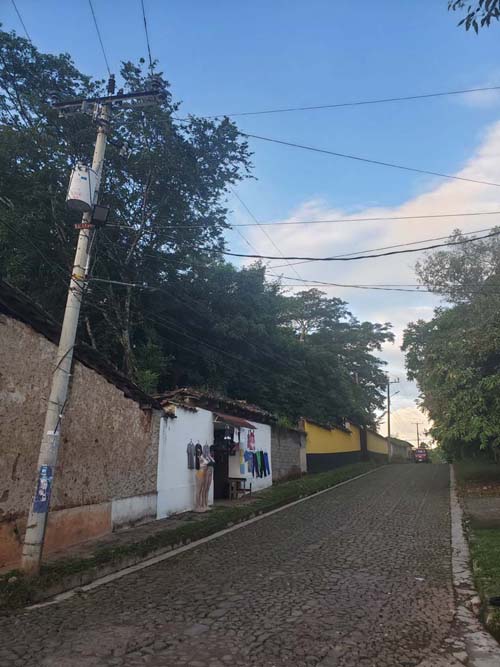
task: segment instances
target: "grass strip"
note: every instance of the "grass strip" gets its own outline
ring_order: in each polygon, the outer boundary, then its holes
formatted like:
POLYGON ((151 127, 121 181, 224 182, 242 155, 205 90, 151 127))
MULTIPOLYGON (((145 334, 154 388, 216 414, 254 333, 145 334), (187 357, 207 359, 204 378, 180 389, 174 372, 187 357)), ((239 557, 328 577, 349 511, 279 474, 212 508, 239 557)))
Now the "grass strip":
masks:
POLYGON ((475 585, 482 601, 482 620, 490 632, 500 641, 500 607, 493 607, 488 604, 489 599, 493 597, 500 597, 500 528, 476 528, 471 530, 470 537, 470 547, 475 585))

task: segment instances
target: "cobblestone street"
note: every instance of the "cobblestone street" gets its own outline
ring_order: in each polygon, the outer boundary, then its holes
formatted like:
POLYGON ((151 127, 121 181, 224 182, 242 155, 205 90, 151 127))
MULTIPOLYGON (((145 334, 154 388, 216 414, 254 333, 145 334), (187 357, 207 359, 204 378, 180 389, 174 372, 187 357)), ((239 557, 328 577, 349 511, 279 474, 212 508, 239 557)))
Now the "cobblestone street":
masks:
POLYGON ((183 554, 56 605, 25 612, 0 621, 0 666, 80 667, 123 665, 214 667, 254 665, 264 667, 287 665, 305 667, 412 666, 436 653, 449 632, 455 606, 451 579, 449 505, 449 469, 443 465, 401 465, 384 467, 367 476, 261 520, 183 554))

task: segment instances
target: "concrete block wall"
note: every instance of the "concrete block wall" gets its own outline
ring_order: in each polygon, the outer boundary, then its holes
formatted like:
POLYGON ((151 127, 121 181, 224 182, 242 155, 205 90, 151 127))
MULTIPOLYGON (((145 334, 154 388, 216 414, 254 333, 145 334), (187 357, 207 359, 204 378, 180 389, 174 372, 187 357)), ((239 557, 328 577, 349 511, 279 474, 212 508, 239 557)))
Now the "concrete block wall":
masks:
POLYGON ((301 450, 305 450, 305 433, 299 430, 273 425, 271 429, 272 475, 273 481, 288 479, 299 476, 302 472, 301 460, 305 457, 301 457, 301 450))

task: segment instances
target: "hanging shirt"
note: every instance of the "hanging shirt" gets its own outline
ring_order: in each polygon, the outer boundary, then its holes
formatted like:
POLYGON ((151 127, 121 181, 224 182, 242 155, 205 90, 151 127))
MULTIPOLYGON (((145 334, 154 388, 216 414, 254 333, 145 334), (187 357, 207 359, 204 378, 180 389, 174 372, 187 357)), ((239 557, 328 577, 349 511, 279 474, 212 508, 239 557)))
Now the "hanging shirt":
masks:
POLYGON ((251 450, 255 450, 255 435, 254 431, 250 431, 248 432, 247 443, 247 448, 251 450))
POLYGON ((203 456, 208 459, 209 457, 210 459, 210 448, 207 442, 203 447, 202 450, 203 456))
POLYGON ((195 467, 195 446, 191 439, 187 446, 187 465, 188 469, 194 469, 195 467))

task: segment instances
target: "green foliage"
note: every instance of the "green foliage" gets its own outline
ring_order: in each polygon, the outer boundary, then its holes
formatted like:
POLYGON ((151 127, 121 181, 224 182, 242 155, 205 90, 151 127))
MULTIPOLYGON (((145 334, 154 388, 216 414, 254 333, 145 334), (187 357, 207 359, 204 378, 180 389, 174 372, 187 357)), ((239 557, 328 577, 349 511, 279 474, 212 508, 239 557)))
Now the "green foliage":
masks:
POLYGON ((491 633, 500 641, 500 609, 488 606, 489 597, 498 597, 500 593, 500 562, 498 556, 500 552, 500 528, 476 528, 471 531, 470 547, 475 585, 482 599, 481 617, 491 633))
POLYGON ((448 9, 454 11, 466 10, 465 17, 460 21, 458 25, 463 25, 467 31, 472 27, 477 34, 480 27, 489 27, 492 21, 500 19, 500 0, 475 0, 475 4, 469 0, 449 0, 448 5, 448 9))
POLYGON ((409 378, 417 381, 421 394, 421 403, 434 423, 430 434, 440 442, 446 457, 465 457, 480 449, 497 457, 500 446, 500 275, 498 271, 500 264, 499 241, 495 238, 482 242, 458 246, 449 251, 441 251, 429 256, 425 262, 416 268, 422 282, 431 289, 445 294, 454 306, 436 309, 433 320, 410 323, 405 331, 403 349, 406 353, 406 364, 409 378))
MULTIPOLYGON (((79 335, 150 393, 185 385, 203 386, 256 403, 294 421, 302 413, 322 421, 352 420, 372 424, 376 410, 382 406, 384 377, 376 353, 384 341, 392 339, 388 326, 356 321, 349 312, 346 303, 314 289, 286 298, 277 282, 268 282, 264 267, 258 263, 240 270, 223 260, 224 232, 228 227, 226 198, 230 187, 250 174, 250 155, 247 145, 230 119, 215 121, 193 117, 176 121, 180 105, 172 100, 168 82, 161 79, 165 94, 162 104, 140 107, 115 109, 107 152, 101 201, 111 207, 110 225, 96 233, 92 251, 91 278, 84 296, 79 335), (132 147, 129 160, 119 154, 124 141, 132 147), (106 282, 132 283, 133 287, 106 282)), ((59 118, 48 102, 50 92, 63 100, 102 93, 104 82, 91 80, 77 70, 68 55, 41 54, 30 42, 13 34, 0 31, 0 263, 2 276, 31 296, 58 319, 62 316, 76 239, 74 224, 79 218, 64 206, 70 167, 77 161, 89 162, 96 131, 91 117, 79 113, 59 118)), ((125 92, 146 89, 150 84, 142 67, 126 61, 120 72, 125 92)))

